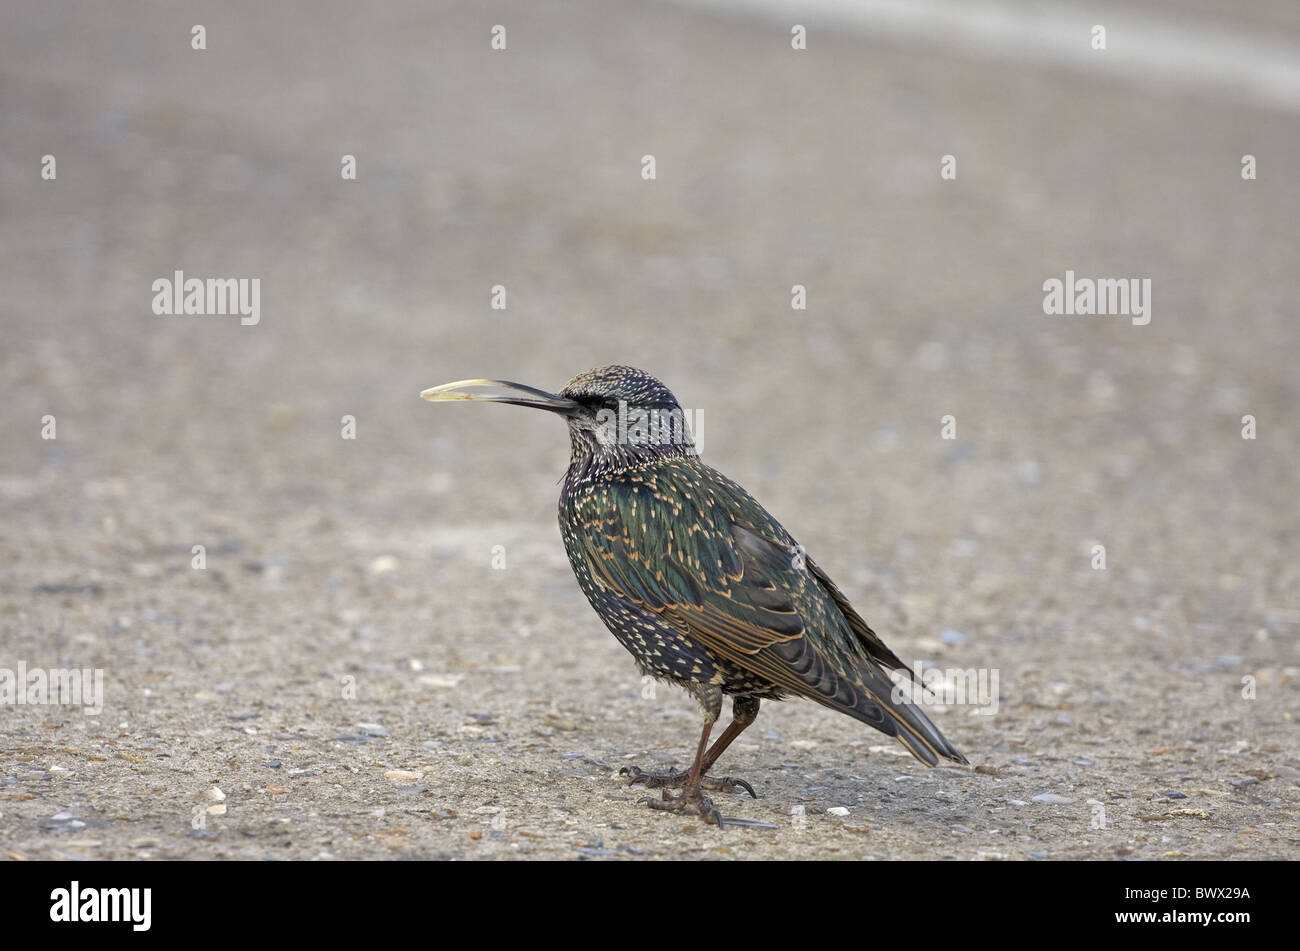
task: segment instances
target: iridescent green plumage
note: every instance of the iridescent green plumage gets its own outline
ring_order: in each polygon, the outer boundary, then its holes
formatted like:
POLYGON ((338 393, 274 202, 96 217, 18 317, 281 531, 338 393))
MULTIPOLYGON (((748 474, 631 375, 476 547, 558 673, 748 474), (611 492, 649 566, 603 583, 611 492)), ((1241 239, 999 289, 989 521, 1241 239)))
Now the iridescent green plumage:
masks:
MULTIPOLYGON (((908 669, 857 614, 840 591, 776 520, 740 486, 698 460, 688 431, 670 426, 646 429, 625 425, 629 414, 682 418, 676 399, 659 381, 631 367, 611 366, 581 374, 556 395, 504 381, 472 380, 436 387, 422 394, 429 400, 484 399, 543 408, 566 417, 573 452, 559 500, 559 520, 567 552, 579 584, 601 618, 646 673, 681 685, 700 701, 706 720, 691 773, 652 776, 633 769, 633 781, 666 791, 650 805, 665 809, 695 808, 709 821, 722 823, 721 816, 700 791, 715 760, 756 717, 760 701, 799 695, 854 717, 899 740, 920 760, 934 766, 940 757, 966 762, 888 673, 908 669), (733 697, 733 721, 711 748, 706 745, 726 694, 733 697), (505 392, 486 396, 467 394, 465 389, 490 386, 505 392), (667 787, 684 786, 682 796, 668 797, 667 787)), ((750 788, 741 781, 726 779, 722 788, 750 788)))
POLYGON ((906 668, 848 603, 838 589, 777 521, 740 486, 688 454, 663 459, 609 476, 572 496, 565 532, 571 560, 584 559, 600 591, 653 613, 671 630, 697 642, 716 669, 711 679, 727 694, 745 693, 768 700, 791 694, 812 699, 898 737, 919 758, 933 766, 939 756, 965 761, 913 704, 891 699, 894 686, 886 671, 906 668))

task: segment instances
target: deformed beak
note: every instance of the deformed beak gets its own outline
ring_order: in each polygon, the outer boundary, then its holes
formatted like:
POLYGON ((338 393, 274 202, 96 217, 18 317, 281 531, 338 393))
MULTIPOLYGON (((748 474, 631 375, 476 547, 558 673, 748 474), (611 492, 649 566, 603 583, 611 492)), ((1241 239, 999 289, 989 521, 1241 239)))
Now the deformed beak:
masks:
POLYGON ((534 407, 567 415, 581 407, 578 403, 533 387, 508 381, 484 379, 470 379, 440 385, 421 391, 421 397, 428 401, 487 401, 534 407), (475 387, 490 387, 494 392, 476 393, 462 392, 475 387))

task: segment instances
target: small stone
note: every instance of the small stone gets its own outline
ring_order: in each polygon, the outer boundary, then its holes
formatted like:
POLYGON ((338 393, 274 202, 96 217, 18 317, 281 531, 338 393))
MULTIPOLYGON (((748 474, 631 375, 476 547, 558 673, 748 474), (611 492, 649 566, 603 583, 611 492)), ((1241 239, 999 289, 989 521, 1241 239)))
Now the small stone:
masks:
POLYGON ((482 830, 477 828, 469 831, 468 835, 471 839, 476 841, 482 838, 482 830))
POLYGON ((1032 801, 1041 804, 1062 805, 1074 803, 1074 799, 1054 794, 1047 793, 1038 795, 1032 797, 1032 801))
POLYGON ((374 559, 370 565, 370 571, 375 574, 389 573, 395 571, 399 568, 400 564, 397 558, 391 555, 383 555, 374 559))
POLYGON ((1073 763, 1080 766, 1089 767, 1094 765, 1094 761, 1088 758, 1080 757, 1073 760, 1073 763))
POLYGON ((293 788, 274 783, 268 783, 265 788, 266 793, 270 795, 284 795, 291 792, 293 788))
POLYGON ((382 725, 374 723, 357 723, 356 728, 362 735, 380 737, 385 737, 390 736, 388 732, 382 725))
POLYGON ((462 680, 464 675, 456 674, 428 674, 418 677, 417 682, 424 686, 435 688, 456 688, 462 680))
POLYGON ((395 781, 414 781, 422 778, 424 772, 398 769, 392 769, 384 773, 385 778, 395 781))
POLYGON ((847 817, 850 813, 848 808, 841 806, 834 807, 827 808, 827 814, 830 815, 840 817, 847 817))
POLYGON ((1167 790, 1164 794, 1167 798, 1174 799, 1184 799, 1188 798, 1186 794, 1176 790, 1167 790))
POLYGON ((1048 853, 1045 851, 1035 851, 1030 853, 1029 854, 1029 858, 1036 861, 1048 859, 1048 853))
POLYGON ((217 803, 206 808, 206 812, 208 815, 217 816, 225 815, 228 807, 223 803, 217 803))
POLYGON ((214 786, 202 793, 201 797, 208 800, 218 802, 224 801, 226 797, 225 793, 218 787, 214 786))

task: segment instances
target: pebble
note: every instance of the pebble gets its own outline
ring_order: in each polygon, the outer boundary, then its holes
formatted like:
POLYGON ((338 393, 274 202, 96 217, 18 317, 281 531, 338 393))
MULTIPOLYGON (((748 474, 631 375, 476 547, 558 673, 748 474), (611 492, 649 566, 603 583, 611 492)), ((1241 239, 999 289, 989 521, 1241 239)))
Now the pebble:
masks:
POLYGON ((217 803, 206 808, 206 814, 214 816, 221 816, 226 814, 227 806, 223 803, 217 803))
POLYGON ((374 723, 359 723, 355 726, 361 734, 369 736, 384 737, 390 736, 388 732, 382 725, 374 723))
POLYGON ((1167 790, 1164 794, 1167 798, 1174 799, 1184 799, 1188 798, 1186 794, 1176 790, 1167 790))
POLYGON ((218 802, 224 801, 226 797, 225 793, 218 787, 214 786, 201 794, 202 798, 213 801, 218 802))
POLYGON ((392 769, 384 773, 385 778, 395 781, 414 781, 422 778, 424 772, 398 769, 392 769))
POLYGON ((1045 851, 1037 851, 1029 853, 1029 858, 1035 860, 1044 860, 1048 858, 1048 853, 1045 851))
POLYGON ((1092 759, 1081 757, 1074 760, 1073 761, 1075 765, 1089 767, 1095 765, 1092 759))
POLYGON ((417 682, 424 686, 436 688, 456 688, 465 675, 453 674, 428 674, 418 677, 417 682))
POLYGON ((1054 794, 1047 793, 1038 795, 1032 797, 1032 801, 1041 804, 1063 805, 1073 803, 1074 799, 1054 794))
POLYGON ((831 807, 827 809, 827 814, 830 815, 840 817, 847 817, 850 813, 848 808, 840 806, 835 807, 831 807))

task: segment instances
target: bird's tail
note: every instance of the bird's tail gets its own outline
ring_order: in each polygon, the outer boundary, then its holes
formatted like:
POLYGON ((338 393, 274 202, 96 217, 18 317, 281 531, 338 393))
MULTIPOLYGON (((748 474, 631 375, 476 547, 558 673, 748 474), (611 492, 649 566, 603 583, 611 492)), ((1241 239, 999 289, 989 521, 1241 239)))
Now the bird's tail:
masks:
POLYGON ((883 671, 877 670, 865 679, 865 689, 860 692, 859 701, 851 715, 898 739, 916 758, 931 766, 937 765, 939 756, 963 764, 969 762, 943 735, 924 713, 917 699, 922 688, 914 679, 900 679, 896 685, 883 671))

